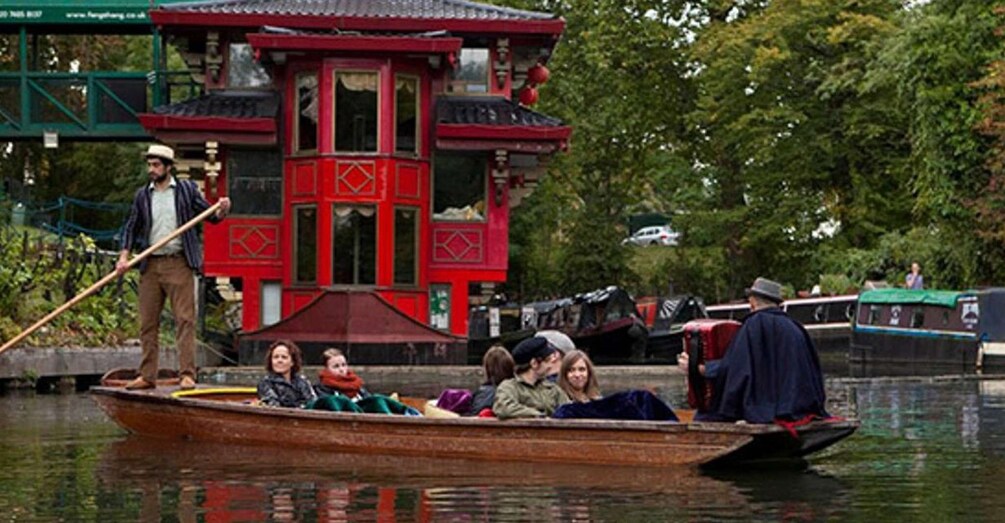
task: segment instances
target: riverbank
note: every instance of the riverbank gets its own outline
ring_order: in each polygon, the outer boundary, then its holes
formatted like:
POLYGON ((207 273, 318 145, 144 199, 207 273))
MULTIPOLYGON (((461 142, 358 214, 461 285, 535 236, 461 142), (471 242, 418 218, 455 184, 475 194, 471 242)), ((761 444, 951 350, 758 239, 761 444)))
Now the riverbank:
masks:
MULTIPOLYGON (((102 375, 109 370, 119 368, 136 368, 141 358, 141 349, 137 346, 99 348, 15 348, 0 354, 0 386, 7 388, 35 388, 39 390, 48 390, 61 385, 82 390, 96 384, 102 375)), ((472 388, 482 381, 481 366, 353 366, 354 371, 365 379, 367 388, 374 391, 429 395, 437 394, 445 388, 472 388)), ((640 386, 653 389, 663 389, 672 383, 683 384, 683 376, 675 366, 657 365, 653 366, 602 366, 601 370, 606 390, 618 390, 640 386)), ((254 386, 266 373, 262 367, 228 367, 206 366, 201 362, 197 362, 200 366, 198 378, 201 383, 254 386)), ((160 360, 162 368, 177 368, 176 351, 163 348, 160 360)), ((308 366, 303 369, 304 374, 313 379, 320 373, 321 366, 308 366)))

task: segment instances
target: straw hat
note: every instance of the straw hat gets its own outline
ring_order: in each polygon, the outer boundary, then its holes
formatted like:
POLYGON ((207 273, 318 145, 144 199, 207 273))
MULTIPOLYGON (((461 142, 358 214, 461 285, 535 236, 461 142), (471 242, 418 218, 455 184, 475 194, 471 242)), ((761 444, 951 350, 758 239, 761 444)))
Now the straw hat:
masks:
POLYGON ((146 158, 154 157, 173 162, 175 157, 174 150, 168 146, 157 144, 151 144, 148 148, 145 154, 146 158))

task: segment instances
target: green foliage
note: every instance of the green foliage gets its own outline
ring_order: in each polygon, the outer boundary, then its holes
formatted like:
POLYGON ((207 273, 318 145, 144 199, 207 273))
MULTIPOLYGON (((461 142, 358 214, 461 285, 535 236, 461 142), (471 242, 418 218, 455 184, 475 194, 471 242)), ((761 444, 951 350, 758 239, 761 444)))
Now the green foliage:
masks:
POLYGON ((667 285, 672 284, 675 292, 694 294, 702 297, 709 303, 725 301, 735 296, 730 290, 733 284, 730 278, 729 263, 726 252, 723 248, 716 246, 709 247, 687 247, 670 249, 670 255, 660 267, 658 275, 667 279, 667 285))
POLYGON ((1005 111, 1003 75, 986 68, 1003 55, 1003 41, 993 30, 1002 23, 992 1, 905 4, 886 0, 803 0, 788 2, 506 2, 517 7, 558 12, 569 22, 562 45, 549 65, 555 74, 542 91, 542 111, 563 117, 575 128, 572 151, 554 163, 546 191, 563 199, 533 198, 514 213, 512 273, 528 287, 550 295, 572 287, 619 283, 642 293, 661 292, 673 281, 675 290, 701 293, 709 302, 736 297, 758 275, 768 276, 801 290, 826 281, 827 292, 842 292, 872 278, 899 284, 912 261, 921 262, 929 286, 961 287, 998 282, 1005 276, 1005 195, 1005 175, 994 180, 989 173, 1005 172, 1001 132, 1005 111), (682 246, 652 257, 649 250, 617 249, 627 214, 658 211, 673 216, 674 227, 683 233, 682 246), (543 220, 542 206, 563 206, 562 219, 543 220))
POLYGON ((541 111, 560 117, 574 128, 570 154, 555 159, 550 177, 538 190, 560 197, 556 200, 534 196, 514 211, 511 239, 513 258, 510 284, 528 298, 583 291, 615 283, 628 284, 635 280, 620 242, 628 232, 624 225, 627 210, 646 210, 636 202, 652 200, 654 173, 661 171, 666 148, 683 129, 681 106, 691 97, 684 49, 675 44, 685 39, 685 28, 665 22, 681 18, 683 3, 655 1, 575 0, 568 2, 499 2, 523 8, 550 11, 565 17, 568 25, 559 51, 548 64, 553 73, 550 81, 541 88, 541 111), (537 208, 558 206, 561 216, 537 208))
MULTIPOLYGON (((0 332, 4 339, 9 339, 99 280, 114 269, 114 258, 101 255, 90 238, 84 236, 58 243, 50 236, 0 226, 0 332)), ((119 284, 109 284, 58 317, 27 338, 28 344, 44 346, 107 345, 120 341, 135 324, 135 293, 130 290, 136 286, 137 277, 134 271, 127 274, 119 284)))
POLYGON ((859 286, 852 281, 850 277, 845 274, 821 274, 819 278, 820 291, 822 295, 837 295, 857 292, 859 286))

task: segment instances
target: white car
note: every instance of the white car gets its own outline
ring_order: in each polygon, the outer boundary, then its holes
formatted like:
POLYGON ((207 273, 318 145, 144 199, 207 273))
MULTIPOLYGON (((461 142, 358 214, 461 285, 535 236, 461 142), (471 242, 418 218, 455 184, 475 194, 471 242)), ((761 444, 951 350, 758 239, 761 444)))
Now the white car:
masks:
POLYGON ((622 245, 632 244, 642 246, 654 245, 673 246, 677 245, 679 237, 679 233, 664 225, 665 226, 653 226, 643 227, 627 238, 622 241, 622 245))

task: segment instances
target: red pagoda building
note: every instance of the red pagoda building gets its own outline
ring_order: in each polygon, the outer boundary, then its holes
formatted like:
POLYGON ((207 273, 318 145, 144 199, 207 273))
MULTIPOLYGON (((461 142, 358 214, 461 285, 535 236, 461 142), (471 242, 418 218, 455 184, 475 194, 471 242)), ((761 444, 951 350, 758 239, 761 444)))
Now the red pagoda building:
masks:
POLYGON ((197 97, 157 108, 139 118, 148 133, 182 151, 190 177, 203 180, 208 200, 230 196, 235 206, 223 225, 205 227, 206 276, 227 278, 242 294, 241 364, 257 364, 270 341, 290 337, 305 349, 307 363, 317 363, 323 347, 341 346, 355 363, 465 364, 468 306, 507 278, 509 210, 535 185, 547 157, 565 148, 572 129, 557 120, 526 108, 537 100, 536 86, 547 81, 546 64, 564 28, 564 21, 556 16, 456 0, 214 0, 164 5, 151 11, 151 21, 181 54, 203 92, 197 97))

